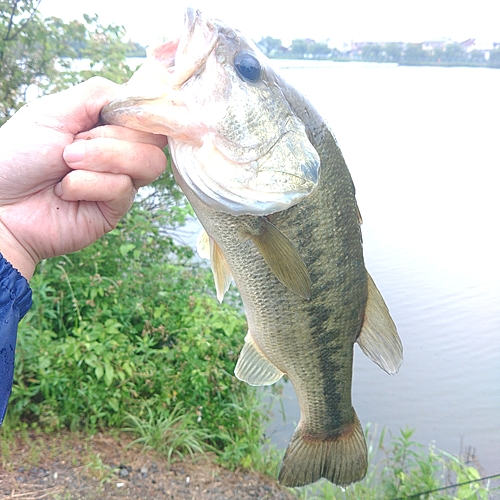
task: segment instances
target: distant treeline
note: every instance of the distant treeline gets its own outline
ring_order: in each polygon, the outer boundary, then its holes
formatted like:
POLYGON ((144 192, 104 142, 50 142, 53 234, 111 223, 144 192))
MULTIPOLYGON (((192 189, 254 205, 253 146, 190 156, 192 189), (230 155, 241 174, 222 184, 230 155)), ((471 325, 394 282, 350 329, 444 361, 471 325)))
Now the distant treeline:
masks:
MULTIPOLYGON (((88 49, 91 42, 88 40, 80 40, 70 39, 67 41, 67 45, 66 54, 61 55, 64 56, 74 58, 76 53, 76 57, 86 59, 88 53, 88 49)), ((146 48, 138 43, 131 41, 127 41, 129 42, 125 42, 125 53, 126 57, 146 57, 146 48)))
POLYGON ((311 39, 294 39, 290 47, 284 47, 280 39, 276 39, 268 36, 257 42, 258 47, 270 58, 317 59, 340 61, 356 61, 386 63, 395 63, 403 65, 469 66, 500 68, 500 44, 494 44, 492 50, 479 50, 473 48, 474 40, 470 39, 461 43, 448 41, 413 43, 394 42, 388 43, 362 42, 353 42, 342 50, 331 48, 324 42, 317 42, 311 39))

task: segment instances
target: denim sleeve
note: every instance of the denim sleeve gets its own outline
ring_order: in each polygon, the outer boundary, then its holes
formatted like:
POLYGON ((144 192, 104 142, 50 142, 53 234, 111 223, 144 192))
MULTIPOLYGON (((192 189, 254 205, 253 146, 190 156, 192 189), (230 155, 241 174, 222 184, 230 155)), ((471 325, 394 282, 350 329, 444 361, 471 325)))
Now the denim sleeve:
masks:
POLYGON ((27 280, 7 261, 3 257, 0 252, 0 427, 6 412, 8 400, 11 395, 14 371, 14 362, 17 331, 19 322, 29 309, 32 303, 31 296, 31 290, 27 280))

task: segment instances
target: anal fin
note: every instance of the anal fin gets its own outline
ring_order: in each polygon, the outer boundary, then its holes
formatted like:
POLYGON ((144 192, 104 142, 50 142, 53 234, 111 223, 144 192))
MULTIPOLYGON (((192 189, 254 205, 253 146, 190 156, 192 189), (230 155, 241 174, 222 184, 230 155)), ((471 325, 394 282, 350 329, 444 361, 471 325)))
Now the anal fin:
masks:
POLYGON ((235 368, 235 374, 237 378, 253 386, 273 385, 277 381, 285 374, 271 363, 255 342, 249 332, 245 338, 245 342, 235 368))
POLYGON ((363 326, 359 335, 356 341, 364 353, 374 362, 389 374, 393 374, 397 372, 403 361, 403 347, 395 325, 391 317, 386 304, 370 275, 367 272, 368 286, 368 295, 363 326))

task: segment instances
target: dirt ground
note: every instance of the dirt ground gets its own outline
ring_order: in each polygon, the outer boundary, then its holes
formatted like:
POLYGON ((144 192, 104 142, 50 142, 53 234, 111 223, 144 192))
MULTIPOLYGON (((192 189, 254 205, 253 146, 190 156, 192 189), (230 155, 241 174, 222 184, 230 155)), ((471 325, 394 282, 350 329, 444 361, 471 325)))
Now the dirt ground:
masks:
POLYGON ((229 471, 218 466, 205 457, 169 464, 165 457, 159 456, 153 452, 146 452, 139 446, 128 447, 131 440, 128 436, 113 437, 108 435, 96 435, 90 438, 71 434, 56 434, 48 436, 32 436, 28 439, 19 439, 15 442, 1 443, 0 472, 0 499, 13 498, 23 500, 47 499, 62 500, 83 499, 87 500, 126 499, 136 500, 157 499, 247 500, 260 499, 292 500, 297 498, 266 476, 244 470, 229 471))

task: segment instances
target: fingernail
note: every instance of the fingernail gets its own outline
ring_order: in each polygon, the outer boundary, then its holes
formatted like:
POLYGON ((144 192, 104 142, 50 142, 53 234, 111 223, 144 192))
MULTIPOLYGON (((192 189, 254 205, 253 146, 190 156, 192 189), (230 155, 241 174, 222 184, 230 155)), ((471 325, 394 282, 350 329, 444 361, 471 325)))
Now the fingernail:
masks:
POLYGON ((63 155, 64 160, 68 163, 74 163, 82 161, 84 157, 86 146, 85 141, 76 141, 67 146, 64 150, 63 155))

